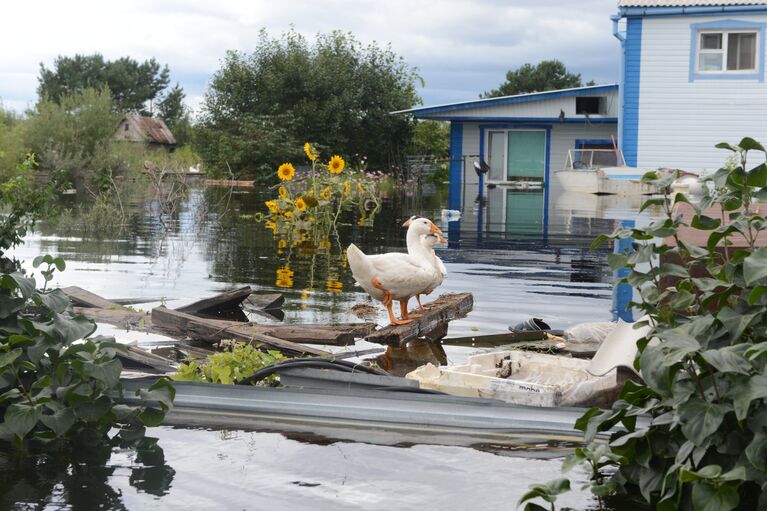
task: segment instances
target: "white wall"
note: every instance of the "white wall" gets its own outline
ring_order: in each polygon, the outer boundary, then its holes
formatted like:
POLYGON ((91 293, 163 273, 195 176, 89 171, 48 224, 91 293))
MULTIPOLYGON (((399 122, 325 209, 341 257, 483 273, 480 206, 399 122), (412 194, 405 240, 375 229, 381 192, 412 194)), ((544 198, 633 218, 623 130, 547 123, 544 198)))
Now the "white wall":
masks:
POLYGON ((695 171, 713 171, 722 166, 729 152, 714 148, 717 143, 724 141, 735 143, 745 136, 750 136, 767 145, 767 83, 754 80, 705 80, 689 81, 691 34, 690 24, 727 19, 762 23, 767 22, 767 15, 733 15, 721 17, 681 16, 665 18, 644 18, 642 25, 638 138, 638 167, 675 167, 695 171))
MULTIPOLYGON (((575 96, 566 96, 544 100, 532 101, 521 103, 514 103, 449 111, 437 114, 430 114, 429 118, 488 117, 558 118, 563 110, 567 118, 585 118, 585 115, 575 115, 575 96)), ((606 96, 605 106, 606 108, 604 116, 590 116, 594 118, 605 117, 615 117, 619 116, 618 101, 618 90, 600 93, 591 93, 587 91, 577 96, 606 96)))

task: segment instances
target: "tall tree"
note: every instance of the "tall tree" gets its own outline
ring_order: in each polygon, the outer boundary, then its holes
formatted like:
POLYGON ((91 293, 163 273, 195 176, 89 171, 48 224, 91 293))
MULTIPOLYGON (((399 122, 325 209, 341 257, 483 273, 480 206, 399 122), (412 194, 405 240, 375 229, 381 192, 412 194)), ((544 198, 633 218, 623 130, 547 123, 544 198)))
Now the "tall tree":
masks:
MULTIPOLYGON (((506 74, 506 81, 496 89, 480 94, 480 98, 488 98, 526 93, 578 87, 582 86, 581 75, 569 72, 560 60, 545 60, 535 65, 527 63, 515 70, 509 70, 506 74)), ((585 85, 594 85, 594 81, 590 81, 585 85)))
POLYGON ((123 57, 114 61, 106 61, 101 54, 85 55, 78 54, 73 57, 58 56, 50 70, 41 63, 40 70, 38 92, 40 99, 60 103, 64 96, 87 88, 98 89, 106 87, 113 97, 115 108, 122 112, 138 112, 147 114, 146 103, 155 100, 158 96, 169 84, 169 71, 167 66, 162 66, 153 58, 140 63, 129 57, 123 57))
POLYGON ((168 127, 174 135, 179 146, 184 145, 190 140, 192 129, 190 115, 189 111, 184 102, 186 95, 180 85, 177 82, 176 85, 163 94, 156 104, 156 115, 163 119, 168 127))
POLYGON ((199 148, 210 167, 222 169, 228 164, 235 170, 272 165, 285 155, 276 154, 265 160, 255 152, 233 149, 248 147, 254 139, 272 140, 276 148, 285 149, 281 141, 272 139, 271 128, 284 130, 291 145, 299 148, 306 141, 320 144, 320 148, 346 155, 363 154, 375 165, 388 165, 405 148, 411 137, 412 121, 404 116, 392 116, 388 112, 408 108, 420 102, 415 86, 418 75, 388 47, 364 46, 350 34, 337 31, 320 35, 311 43, 292 30, 275 39, 262 30, 256 48, 251 54, 228 51, 222 68, 214 75, 204 101, 200 119, 199 148))

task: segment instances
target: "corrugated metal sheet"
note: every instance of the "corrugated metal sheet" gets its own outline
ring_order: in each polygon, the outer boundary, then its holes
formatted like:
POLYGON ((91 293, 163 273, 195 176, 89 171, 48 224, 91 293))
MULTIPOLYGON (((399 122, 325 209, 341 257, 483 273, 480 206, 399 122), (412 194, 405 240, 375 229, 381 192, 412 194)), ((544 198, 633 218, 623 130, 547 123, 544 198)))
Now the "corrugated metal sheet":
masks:
POLYGON ((147 117, 139 115, 127 115, 126 119, 145 137, 147 142, 165 145, 176 145, 176 139, 163 120, 155 117, 147 117))
POLYGON ((642 1, 630 0, 619 0, 618 7, 677 7, 700 6, 710 6, 749 5, 767 5, 767 1, 729 0, 685 0, 646 0, 642 1))

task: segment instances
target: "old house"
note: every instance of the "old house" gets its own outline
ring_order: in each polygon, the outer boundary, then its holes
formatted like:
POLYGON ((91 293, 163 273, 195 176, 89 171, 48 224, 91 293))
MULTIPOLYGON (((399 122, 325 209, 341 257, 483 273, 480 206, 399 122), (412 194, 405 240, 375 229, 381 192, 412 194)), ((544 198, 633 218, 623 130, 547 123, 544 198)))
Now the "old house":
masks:
POLYGON ((143 116, 135 114, 129 114, 122 119, 113 137, 117 140, 144 143, 151 150, 165 150, 172 152, 176 146, 176 140, 173 134, 161 118, 143 116))

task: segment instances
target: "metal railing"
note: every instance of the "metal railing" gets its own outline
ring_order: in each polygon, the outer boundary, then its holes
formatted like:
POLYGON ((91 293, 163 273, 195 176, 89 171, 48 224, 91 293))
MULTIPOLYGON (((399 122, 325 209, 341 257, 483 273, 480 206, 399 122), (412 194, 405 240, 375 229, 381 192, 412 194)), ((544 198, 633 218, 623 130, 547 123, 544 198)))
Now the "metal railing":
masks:
POLYGON ((565 169, 570 170, 590 170, 605 167, 609 167, 626 165, 622 155, 619 151, 611 149, 570 149, 568 153, 565 165, 565 169))

